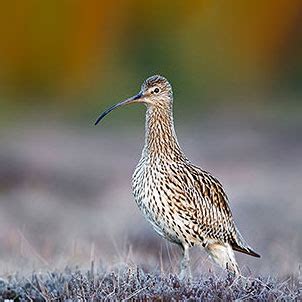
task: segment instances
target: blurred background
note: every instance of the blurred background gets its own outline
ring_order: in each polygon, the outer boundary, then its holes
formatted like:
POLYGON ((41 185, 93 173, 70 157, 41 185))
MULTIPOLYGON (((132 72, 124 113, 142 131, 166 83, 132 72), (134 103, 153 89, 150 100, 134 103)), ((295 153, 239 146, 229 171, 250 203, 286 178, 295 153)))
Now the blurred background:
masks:
MULTIPOLYGON (((245 238, 262 257, 258 260, 247 256, 237 255, 243 270, 256 274, 285 276, 298 273, 302 260, 301 182, 302 178, 302 103, 302 2, 298 0, 262 1, 120 1, 47 1, 30 0, 2 2, 0 13, 0 274, 24 270, 61 268, 67 265, 89 265, 91 258, 105 266, 126 262, 136 263, 148 269, 160 269, 166 272, 177 272, 178 249, 158 237, 140 214, 131 194, 131 175, 140 156, 144 134, 144 108, 139 106, 126 107, 113 113, 97 127, 93 126, 94 120, 105 108, 138 92, 141 84, 148 76, 158 73, 168 78, 173 85, 175 98, 174 113, 179 141, 189 158, 196 164, 213 173, 225 186, 237 224, 245 238)), ((195 274, 215 269, 201 250, 193 249, 192 263, 195 274)))

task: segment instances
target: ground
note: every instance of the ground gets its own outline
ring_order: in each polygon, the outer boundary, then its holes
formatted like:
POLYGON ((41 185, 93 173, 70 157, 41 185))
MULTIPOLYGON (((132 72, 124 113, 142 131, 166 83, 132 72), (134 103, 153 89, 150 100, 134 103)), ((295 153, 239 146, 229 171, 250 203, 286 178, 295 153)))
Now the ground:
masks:
POLYGON ((124 266, 106 271, 101 268, 96 274, 91 270, 82 273, 79 269, 66 269, 62 272, 49 272, 45 274, 33 273, 30 277, 11 276, 6 281, 0 280, 0 297, 17 301, 76 301, 123 300, 146 300, 165 301, 176 300, 229 301, 233 300, 256 301, 302 301, 302 281, 292 277, 282 280, 268 277, 264 278, 243 277, 235 278, 230 275, 219 276, 215 275, 200 276, 191 281, 180 281, 176 275, 145 272, 140 267, 133 266, 124 266))

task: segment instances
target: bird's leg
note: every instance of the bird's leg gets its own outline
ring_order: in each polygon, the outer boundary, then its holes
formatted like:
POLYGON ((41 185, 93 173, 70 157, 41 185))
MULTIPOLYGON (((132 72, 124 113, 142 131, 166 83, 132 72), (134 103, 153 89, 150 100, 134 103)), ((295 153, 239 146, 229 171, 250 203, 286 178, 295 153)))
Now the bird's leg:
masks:
POLYGON ((235 258, 234 252, 229 244, 222 244, 218 242, 214 242, 207 245, 206 248, 212 259, 220 266, 236 276, 239 276, 240 274, 239 268, 235 258))
POLYGON ((191 280, 192 278, 192 276, 190 266, 189 252, 189 248, 187 245, 183 245, 185 246, 182 246, 182 253, 183 251, 182 258, 180 268, 180 276, 179 276, 181 280, 191 280))

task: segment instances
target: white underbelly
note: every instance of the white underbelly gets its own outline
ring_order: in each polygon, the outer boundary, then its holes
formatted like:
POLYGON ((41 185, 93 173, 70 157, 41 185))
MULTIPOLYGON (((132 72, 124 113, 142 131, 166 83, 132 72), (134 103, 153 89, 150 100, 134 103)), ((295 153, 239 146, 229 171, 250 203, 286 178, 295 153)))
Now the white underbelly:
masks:
POLYGON ((137 204, 144 216, 151 224, 155 231, 161 236, 173 242, 178 243, 182 241, 178 234, 176 234, 173 224, 174 215, 172 214, 172 210, 169 205, 166 195, 157 188, 161 188, 161 183, 165 182, 165 174, 160 172, 160 169, 154 169, 151 174, 147 173, 143 166, 139 164, 136 170, 133 175, 133 179, 132 184, 134 197, 137 204))
POLYGON ((172 220, 175 218, 170 214, 172 209, 169 209, 169 205, 164 196, 160 196, 156 189, 146 194, 146 189, 140 196, 134 195, 137 204, 147 221, 149 221, 152 226, 157 233, 161 236, 173 242, 178 243, 182 241, 176 233, 172 224, 172 220))

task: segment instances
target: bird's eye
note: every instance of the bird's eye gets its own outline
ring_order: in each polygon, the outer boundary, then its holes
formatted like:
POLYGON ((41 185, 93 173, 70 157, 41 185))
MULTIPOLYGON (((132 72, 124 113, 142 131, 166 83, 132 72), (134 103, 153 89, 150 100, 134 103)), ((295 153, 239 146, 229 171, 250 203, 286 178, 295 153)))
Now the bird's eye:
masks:
POLYGON ((157 86, 154 90, 154 94, 155 92, 156 94, 160 92, 160 90, 157 86))

